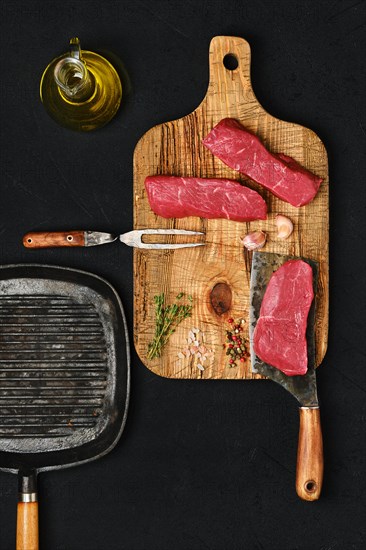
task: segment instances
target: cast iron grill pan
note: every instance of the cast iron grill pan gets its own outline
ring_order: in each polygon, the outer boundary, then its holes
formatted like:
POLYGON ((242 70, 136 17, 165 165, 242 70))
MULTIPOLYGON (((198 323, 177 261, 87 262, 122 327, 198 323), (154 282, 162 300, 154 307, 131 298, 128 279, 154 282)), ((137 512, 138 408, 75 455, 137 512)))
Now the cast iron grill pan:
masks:
POLYGON ((20 495, 28 495, 25 500, 36 499, 36 474, 41 471, 69 466, 97 458, 113 447, 122 431, 126 415, 129 387, 128 337, 122 305, 114 290, 108 283, 96 276, 75 270, 47 266, 21 265, 0 268, 0 468, 20 475, 20 495))
MULTIPOLYGON (((71 445, 77 430, 88 428, 96 429, 105 397, 108 369, 106 343, 102 324, 94 305, 77 303, 75 299, 62 296, 38 296, 13 294, 13 296, 0 296, 0 326, 1 334, 0 367, 1 386, 0 399, 0 437, 21 438, 58 438, 57 445, 62 441, 62 446, 71 445)), ((27 448, 26 442, 13 441, 15 448, 27 448)))

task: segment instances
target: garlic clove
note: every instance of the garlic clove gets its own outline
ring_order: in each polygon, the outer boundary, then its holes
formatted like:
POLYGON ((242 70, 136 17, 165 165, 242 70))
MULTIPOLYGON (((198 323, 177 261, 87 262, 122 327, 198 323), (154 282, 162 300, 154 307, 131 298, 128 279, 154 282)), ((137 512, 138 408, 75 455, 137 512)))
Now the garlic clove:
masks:
POLYGON ((255 231, 247 234, 242 240, 242 244, 243 244, 245 248, 252 251, 263 247, 266 241, 266 234, 262 231, 255 231))
POLYGON ((291 220, 285 216, 281 215, 277 214, 279 215, 276 215, 275 221, 277 228, 277 237, 281 239, 285 239, 289 237, 293 231, 293 224, 291 220))

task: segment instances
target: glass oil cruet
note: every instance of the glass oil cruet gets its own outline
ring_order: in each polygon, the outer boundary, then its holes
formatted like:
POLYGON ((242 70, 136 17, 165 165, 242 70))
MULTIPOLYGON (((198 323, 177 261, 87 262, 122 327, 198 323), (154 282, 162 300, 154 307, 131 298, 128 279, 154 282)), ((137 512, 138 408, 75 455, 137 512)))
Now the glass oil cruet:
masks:
POLYGON ((79 38, 71 38, 70 43, 70 48, 68 53, 56 58, 48 65, 43 74, 40 85, 40 94, 42 102, 50 116, 61 125, 75 130, 88 131, 96 129, 104 125, 114 117, 118 110, 122 96, 122 85, 117 72, 110 62, 98 54, 90 51, 81 50, 79 38))

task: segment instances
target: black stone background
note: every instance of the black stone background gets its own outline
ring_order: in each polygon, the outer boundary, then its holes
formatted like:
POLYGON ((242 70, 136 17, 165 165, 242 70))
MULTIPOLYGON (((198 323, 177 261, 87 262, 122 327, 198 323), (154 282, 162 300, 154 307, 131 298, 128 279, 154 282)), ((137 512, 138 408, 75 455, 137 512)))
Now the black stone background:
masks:
MULTIPOLYGON (((268 381, 178 381, 159 378, 143 366, 132 349, 132 393, 127 424, 120 443, 109 456, 83 467, 43 474, 39 478, 41 550, 362 550, 365 546, 365 321, 365 3, 357 0, 291 1, 250 0, 160 1, 41 1, 1 0, 0 107, 0 263, 40 262, 89 270, 108 279, 118 291, 124 303, 132 340, 132 250, 119 244, 86 250, 26 251, 21 244, 21 236, 28 230, 87 228, 121 233, 132 228, 132 155, 137 139, 153 125, 180 117, 194 110, 205 94, 208 81, 208 48, 214 35, 237 35, 248 39, 252 49, 252 81, 257 98, 272 115, 313 128, 323 140, 329 155, 331 200, 330 261, 330 323, 328 353, 318 372, 325 451, 325 479, 320 502, 301 502, 294 489, 298 423, 297 403, 283 389, 268 381), (122 59, 131 80, 131 88, 115 121, 97 132, 78 134, 59 127, 48 117, 39 99, 39 79, 49 60, 67 50, 68 39, 78 35, 85 49, 114 53, 122 59)), ((0 550, 14 549, 17 484, 15 476, 0 472, 0 550)))

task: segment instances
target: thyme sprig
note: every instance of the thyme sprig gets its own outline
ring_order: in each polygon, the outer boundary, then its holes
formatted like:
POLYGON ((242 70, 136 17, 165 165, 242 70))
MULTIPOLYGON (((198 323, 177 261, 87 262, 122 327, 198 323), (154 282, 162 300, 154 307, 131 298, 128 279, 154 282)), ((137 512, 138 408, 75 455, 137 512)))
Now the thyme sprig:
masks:
MULTIPOLYGON (((155 318, 156 322, 154 339, 148 346, 147 358, 150 360, 161 356, 162 350, 165 345, 168 341, 170 337, 175 331, 176 327, 186 318, 191 316, 192 307, 192 297, 188 295, 189 304, 181 304, 176 302, 170 305, 165 305, 165 296, 163 292, 162 294, 154 296, 155 312, 155 318)), ((184 297, 184 293, 180 292, 176 297, 176 300, 180 300, 184 297)))

